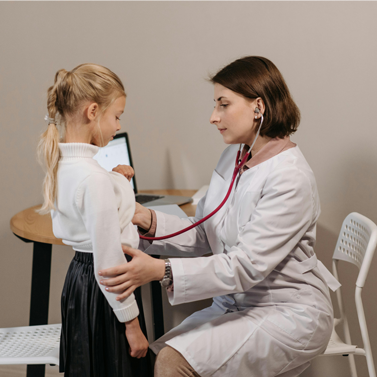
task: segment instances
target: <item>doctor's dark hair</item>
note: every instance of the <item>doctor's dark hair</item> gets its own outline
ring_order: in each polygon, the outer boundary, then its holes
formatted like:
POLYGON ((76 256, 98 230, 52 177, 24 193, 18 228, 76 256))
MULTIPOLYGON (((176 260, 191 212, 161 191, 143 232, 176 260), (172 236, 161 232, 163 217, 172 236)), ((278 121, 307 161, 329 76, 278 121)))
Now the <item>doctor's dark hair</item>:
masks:
POLYGON ((281 138, 293 134, 297 129, 300 122, 300 111, 291 96, 288 88, 282 75, 275 65, 269 60, 263 57, 249 56, 236 60, 223 68, 209 79, 213 84, 217 83, 249 99, 261 98, 265 104, 264 121, 260 132, 261 136, 267 136, 273 138, 277 137, 281 138))
POLYGON ((100 114, 103 114, 110 105, 118 98, 126 95, 123 84, 117 75, 107 68, 100 65, 89 63, 85 63, 78 66, 69 72, 61 68, 55 75, 54 84, 47 90, 47 106, 49 121, 47 129, 41 136, 38 147, 38 154, 39 160, 46 172, 45 178, 43 184, 43 190, 44 202, 41 208, 38 212, 42 214, 48 213, 52 209, 56 209, 54 204, 57 194, 57 172, 60 155, 58 144, 60 140, 59 127, 61 128, 61 134, 64 134, 66 121, 76 119, 80 121, 82 108, 88 102, 93 102, 98 103, 100 114))

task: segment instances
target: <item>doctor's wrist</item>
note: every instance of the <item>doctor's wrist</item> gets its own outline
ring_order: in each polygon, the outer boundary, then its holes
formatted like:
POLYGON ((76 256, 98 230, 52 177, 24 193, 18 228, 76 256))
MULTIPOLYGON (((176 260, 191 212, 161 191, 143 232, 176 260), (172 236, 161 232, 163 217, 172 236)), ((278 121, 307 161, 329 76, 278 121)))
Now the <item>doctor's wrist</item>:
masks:
POLYGON ((161 281, 164 278, 165 274, 165 260, 163 259, 154 259, 155 263, 156 263, 155 270, 155 277, 153 280, 161 281))
POLYGON ((140 231, 141 230, 145 232, 148 231, 151 227, 153 220, 153 218, 152 211, 147 208, 144 207, 138 203, 136 203, 136 209, 135 214, 132 220, 133 224, 138 226, 140 231))

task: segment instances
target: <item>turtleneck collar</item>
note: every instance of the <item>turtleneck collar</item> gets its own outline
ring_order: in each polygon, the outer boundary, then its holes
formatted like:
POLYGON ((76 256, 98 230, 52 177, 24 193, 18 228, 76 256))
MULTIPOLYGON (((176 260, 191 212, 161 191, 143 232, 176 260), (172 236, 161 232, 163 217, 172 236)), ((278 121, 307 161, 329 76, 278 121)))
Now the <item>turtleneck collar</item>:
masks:
POLYGON ((90 144, 84 143, 59 143, 59 147, 62 159, 63 158, 92 158, 98 153, 99 149, 99 147, 90 144))

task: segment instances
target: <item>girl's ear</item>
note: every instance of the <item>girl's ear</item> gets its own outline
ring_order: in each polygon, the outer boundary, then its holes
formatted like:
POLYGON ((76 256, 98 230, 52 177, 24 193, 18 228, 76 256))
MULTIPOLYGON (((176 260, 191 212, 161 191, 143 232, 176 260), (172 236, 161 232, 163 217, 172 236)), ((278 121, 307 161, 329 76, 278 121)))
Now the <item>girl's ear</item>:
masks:
POLYGON ((99 112, 99 108, 98 104, 93 102, 86 108, 85 114, 90 121, 91 121, 95 120, 99 112))

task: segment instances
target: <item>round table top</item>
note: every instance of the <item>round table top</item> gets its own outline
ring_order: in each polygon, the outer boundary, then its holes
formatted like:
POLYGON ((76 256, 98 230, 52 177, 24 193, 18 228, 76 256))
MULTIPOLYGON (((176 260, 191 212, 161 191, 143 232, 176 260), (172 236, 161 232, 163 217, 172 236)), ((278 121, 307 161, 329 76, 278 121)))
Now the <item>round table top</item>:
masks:
MULTIPOLYGON (((42 215, 35 211, 42 206, 40 205, 36 205, 20 212, 13 216, 10 222, 10 227, 13 233, 20 237, 33 241, 57 245, 64 245, 61 239, 56 238, 53 234, 52 227, 52 222, 50 214, 42 215)), ((174 195, 191 196, 195 194, 196 190, 172 190, 149 190, 139 191, 142 193, 147 193, 159 195, 174 195)), ((194 216, 196 208, 196 206, 191 204, 186 204, 179 207, 189 216, 194 216)))

